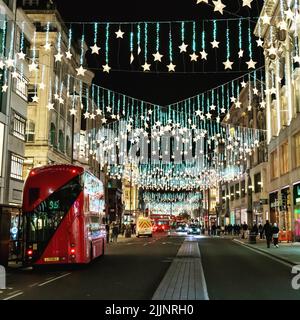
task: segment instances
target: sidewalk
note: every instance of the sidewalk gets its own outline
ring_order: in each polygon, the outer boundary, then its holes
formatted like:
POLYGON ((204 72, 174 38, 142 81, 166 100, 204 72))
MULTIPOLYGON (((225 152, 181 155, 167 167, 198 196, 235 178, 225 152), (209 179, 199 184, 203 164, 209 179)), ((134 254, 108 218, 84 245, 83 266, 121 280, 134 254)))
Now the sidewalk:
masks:
POLYGON ((257 244, 249 244, 249 240, 247 239, 241 239, 236 237, 232 237, 233 241, 249 247, 261 252, 265 253, 287 263, 294 265, 300 265, 300 243, 279 243, 279 248, 275 248, 272 244, 270 249, 267 248, 266 240, 257 240, 257 244))

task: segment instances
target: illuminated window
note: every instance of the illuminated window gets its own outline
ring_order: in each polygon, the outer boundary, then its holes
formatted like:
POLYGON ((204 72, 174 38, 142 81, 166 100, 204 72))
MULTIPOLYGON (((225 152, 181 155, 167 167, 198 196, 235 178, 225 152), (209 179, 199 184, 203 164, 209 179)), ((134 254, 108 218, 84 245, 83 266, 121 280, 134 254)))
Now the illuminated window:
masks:
POLYGON ((289 165, 288 148, 288 144, 287 142, 283 144, 280 149, 280 171, 281 175, 284 175, 288 173, 289 171, 289 165))
POLYGON ((278 176, 278 168, 279 164, 278 157, 278 153, 276 149, 272 154, 271 152, 271 178, 274 179, 278 178, 279 174, 278 176))
POLYGON ((13 178, 19 180, 23 180, 23 173, 24 159, 18 156, 13 154, 11 157, 11 175, 10 173, 11 178, 13 178))
POLYGON ((19 115, 15 113, 13 116, 12 133, 15 137, 24 141, 25 141, 25 136, 26 120, 22 117, 19 115))
POLYGON ((27 101, 28 99, 28 81, 25 77, 18 73, 18 77, 15 79, 14 84, 14 89, 17 94, 18 95, 23 99, 27 101))

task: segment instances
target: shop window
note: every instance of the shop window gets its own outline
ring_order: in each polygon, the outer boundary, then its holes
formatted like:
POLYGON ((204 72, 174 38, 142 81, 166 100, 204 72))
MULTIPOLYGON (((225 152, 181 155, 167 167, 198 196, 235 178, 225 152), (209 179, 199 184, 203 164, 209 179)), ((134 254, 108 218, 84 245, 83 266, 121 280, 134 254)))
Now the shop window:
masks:
POLYGON ((287 142, 283 144, 280 149, 280 171, 281 175, 284 175, 288 173, 289 171, 289 165, 288 148, 288 144, 287 142))
POLYGON ((71 157, 72 152, 71 148, 72 149, 70 137, 68 136, 67 135, 66 142, 66 152, 68 157, 71 157))
POLYGON ((295 148, 295 166, 296 168, 300 167, 300 132, 294 136, 295 148))
POLYGON ((11 157, 11 172, 10 174, 11 178, 19 180, 23 180, 23 173, 24 159, 18 156, 13 154, 11 157))

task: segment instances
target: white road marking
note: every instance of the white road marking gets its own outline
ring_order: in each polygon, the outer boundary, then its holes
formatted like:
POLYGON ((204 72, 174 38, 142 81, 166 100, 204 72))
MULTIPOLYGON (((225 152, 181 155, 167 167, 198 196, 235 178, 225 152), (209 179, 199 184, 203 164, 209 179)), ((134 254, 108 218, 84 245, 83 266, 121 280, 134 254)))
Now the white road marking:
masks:
POLYGON ((235 240, 232 241, 256 253, 258 253, 266 257, 267 257, 272 260, 282 264, 290 268, 291 268, 295 265, 291 263, 288 263, 266 253, 259 250, 257 250, 244 244, 243 242, 235 239, 235 240))
POLYGON ((37 283, 30 285, 29 288, 32 288, 38 285, 40 283, 37 283))
POLYGON ((8 298, 3 299, 3 301, 11 300, 12 299, 24 294, 24 292, 20 292, 18 293, 13 295, 8 297, 8 298))
POLYGON ((72 274, 70 273, 66 274, 65 274, 61 276, 60 276, 48 281, 38 285, 40 287, 44 286, 55 281, 68 276, 72 274))
POLYGON ((204 299, 207 301, 210 300, 208 292, 207 284, 205 276, 202 262, 202 258, 199 243, 197 246, 199 251, 200 261, 200 268, 202 283, 202 287, 204 295, 204 299))

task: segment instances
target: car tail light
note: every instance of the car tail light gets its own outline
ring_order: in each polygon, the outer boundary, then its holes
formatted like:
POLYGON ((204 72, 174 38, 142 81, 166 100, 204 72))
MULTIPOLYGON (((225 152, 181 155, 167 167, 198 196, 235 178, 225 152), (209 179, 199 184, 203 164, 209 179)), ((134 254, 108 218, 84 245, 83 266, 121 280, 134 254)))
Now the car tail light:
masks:
POLYGON ((71 251, 70 251, 73 256, 76 252, 75 248, 72 248, 71 251))
POLYGON ((27 255, 30 256, 34 255, 33 254, 33 251, 31 249, 27 251, 27 255))

